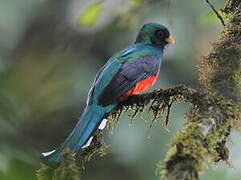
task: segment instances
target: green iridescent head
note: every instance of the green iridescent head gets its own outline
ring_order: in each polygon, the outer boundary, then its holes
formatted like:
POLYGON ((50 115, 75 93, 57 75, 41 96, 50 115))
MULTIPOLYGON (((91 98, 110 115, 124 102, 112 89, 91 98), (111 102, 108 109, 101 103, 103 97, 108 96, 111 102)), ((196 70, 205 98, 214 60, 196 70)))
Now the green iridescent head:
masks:
POLYGON ((136 41, 136 43, 141 43, 157 45, 158 46, 163 47, 168 44, 173 43, 176 41, 170 36, 170 32, 169 31, 165 26, 155 23, 147 23, 141 28, 138 34, 136 41))

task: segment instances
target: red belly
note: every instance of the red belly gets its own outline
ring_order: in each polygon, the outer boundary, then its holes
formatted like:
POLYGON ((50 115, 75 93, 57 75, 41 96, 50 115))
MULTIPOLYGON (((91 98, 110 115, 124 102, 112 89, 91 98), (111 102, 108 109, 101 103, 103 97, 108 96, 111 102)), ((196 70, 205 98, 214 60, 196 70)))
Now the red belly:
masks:
POLYGON ((124 95, 123 96, 124 99, 128 97, 129 96, 139 94, 144 91, 148 89, 153 86, 157 79, 159 74, 155 75, 157 76, 151 76, 145 79, 140 81, 137 83, 136 84, 134 88, 130 90, 124 95))

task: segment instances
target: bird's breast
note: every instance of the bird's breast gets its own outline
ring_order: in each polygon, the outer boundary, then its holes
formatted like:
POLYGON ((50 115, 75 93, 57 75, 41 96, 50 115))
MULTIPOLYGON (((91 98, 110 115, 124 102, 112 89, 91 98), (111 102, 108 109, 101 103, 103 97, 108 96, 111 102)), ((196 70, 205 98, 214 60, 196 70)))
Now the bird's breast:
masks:
POLYGON ((147 90, 152 87, 155 83, 159 75, 159 72, 158 74, 154 76, 150 76, 147 78, 136 83, 134 87, 125 94, 124 95, 122 98, 123 99, 124 97, 124 99, 132 95, 134 95, 142 93, 142 92, 147 90))

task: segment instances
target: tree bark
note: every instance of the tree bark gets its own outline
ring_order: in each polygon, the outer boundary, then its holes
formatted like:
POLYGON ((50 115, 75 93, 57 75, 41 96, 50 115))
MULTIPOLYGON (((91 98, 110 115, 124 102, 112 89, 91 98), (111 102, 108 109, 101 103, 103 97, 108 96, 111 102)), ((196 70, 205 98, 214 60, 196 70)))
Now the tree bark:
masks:
POLYGON ((198 66, 199 76, 199 81, 202 88, 198 92, 203 95, 191 109, 187 114, 188 120, 182 131, 177 132, 176 136, 172 141, 170 149, 161 168, 161 180, 197 180, 202 172, 208 167, 208 161, 218 162, 221 161, 227 161, 229 156, 228 149, 226 146, 226 142, 232 128, 233 128, 239 123, 241 115, 241 31, 241 0, 231 0, 227 2, 226 7, 222 10, 227 14, 232 14, 229 21, 222 32, 219 40, 213 44, 213 50, 205 57, 201 61, 198 66))

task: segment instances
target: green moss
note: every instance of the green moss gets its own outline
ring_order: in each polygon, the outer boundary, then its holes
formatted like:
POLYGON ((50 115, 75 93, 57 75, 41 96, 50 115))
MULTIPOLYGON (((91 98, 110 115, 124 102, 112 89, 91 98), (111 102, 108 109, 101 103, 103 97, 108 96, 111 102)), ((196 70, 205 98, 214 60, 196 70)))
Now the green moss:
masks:
POLYGON ((167 155, 163 165, 161 165, 161 172, 160 172, 162 180, 168 179, 182 179, 184 174, 182 173, 186 173, 185 178, 192 179, 196 180, 200 173, 206 168, 205 166, 207 151, 203 144, 205 138, 201 132, 201 129, 198 123, 191 122, 193 123, 187 123, 183 131, 178 131, 173 141, 171 146, 172 146, 167 155))
POLYGON ((225 7, 222 11, 227 14, 231 14, 233 16, 235 12, 236 10, 237 12, 238 7, 241 7, 241 2, 238 0, 228 0, 225 5, 225 7))
POLYGON ((91 145, 76 154, 75 157, 77 161, 78 165, 84 169, 84 167, 85 163, 91 160, 93 156, 97 153, 99 153, 100 156, 103 156, 107 154, 106 151, 106 149, 110 147, 110 145, 108 145, 104 142, 103 135, 103 131, 97 130, 95 134, 94 135, 91 145))
POLYGON ((190 179, 197 179, 201 173, 205 170, 206 166, 208 160, 216 162, 223 161, 227 161, 229 155, 228 150, 226 146, 226 140, 230 133, 232 121, 235 116, 231 115, 230 117, 230 112, 235 113, 236 110, 233 102, 222 97, 214 96, 210 96, 209 98, 205 97, 206 103, 202 105, 197 109, 192 109, 186 116, 191 119, 185 126, 183 130, 177 132, 175 137, 172 142, 171 147, 161 168, 161 179, 178 179, 184 176, 180 174, 189 172, 190 176, 186 178, 190 179), (212 123, 215 123, 214 128, 213 127, 209 133, 205 131, 206 124, 212 127, 212 123), (210 122, 209 118, 220 118, 212 120, 216 122, 210 122), (189 166, 192 166, 192 168, 188 169, 189 166))
POLYGON ((226 146, 226 142, 232 128, 239 124, 241 112, 241 43, 241 22, 240 24, 241 15, 236 14, 230 21, 232 21, 226 27, 219 41, 213 45, 214 49, 208 56, 204 57, 198 66, 199 76, 199 82, 203 85, 202 92, 205 96, 200 98, 193 107, 186 115, 189 120, 182 131, 179 131, 173 141, 161 171, 161 179, 198 179, 199 174, 204 170, 208 160, 216 162, 223 161, 227 161, 229 154, 228 148, 226 146), (193 166, 189 170, 187 166, 193 166))
POLYGON ((63 154, 63 159, 64 159, 60 166, 56 168, 43 164, 41 164, 41 168, 36 172, 37 178, 40 180, 80 180, 80 169, 76 164, 76 163, 75 159, 73 155, 67 151, 66 150, 63 154))
POLYGON ((110 147, 110 146, 106 144, 103 140, 103 131, 98 130, 95 134, 91 145, 87 148, 83 150, 78 152, 75 156, 67 150, 64 151, 63 156, 63 162, 59 165, 61 166, 55 166, 43 164, 41 164, 41 169, 37 170, 36 175, 39 180, 80 180, 80 172, 86 168, 84 166, 86 162, 90 161, 93 156, 97 153, 98 153, 102 156, 106 155, 106 149, 110 147))

